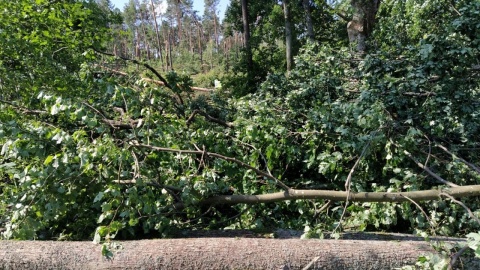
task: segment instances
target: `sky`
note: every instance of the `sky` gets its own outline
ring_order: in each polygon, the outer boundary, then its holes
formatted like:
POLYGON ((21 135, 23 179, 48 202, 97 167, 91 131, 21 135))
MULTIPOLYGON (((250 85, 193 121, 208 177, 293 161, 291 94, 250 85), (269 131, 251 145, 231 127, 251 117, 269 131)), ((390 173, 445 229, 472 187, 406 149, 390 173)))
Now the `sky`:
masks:
MULTIPOLYGON (((219 11, 219 16, 220 20, 223 20, 226 8, 230 1, 228 0, 220 0, 219 3, 218 7, 219 11)), ((197 10, 199 15, 203 15, 204 9, 204 0, 193 0, 193 4, 194 10, 197 10)), ((129 0, 111 0, 111 3, 116 7, 122 10, 125 5, 129 0)))

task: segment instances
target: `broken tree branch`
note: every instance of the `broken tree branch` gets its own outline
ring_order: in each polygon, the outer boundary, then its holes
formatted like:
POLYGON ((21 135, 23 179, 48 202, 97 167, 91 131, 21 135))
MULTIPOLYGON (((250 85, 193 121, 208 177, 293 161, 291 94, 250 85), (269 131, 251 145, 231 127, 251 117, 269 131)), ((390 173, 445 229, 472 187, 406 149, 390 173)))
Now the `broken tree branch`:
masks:
POLYGON ((27 114, 44 114, 49 112, 41 110, 37 110, 29 109, 24 107, 18 106, 11 102, 4 100, 0 99, 0 103, 3 103, 8 105, 12 107, 13 108, 20 110, 22 113, 27 114))
MULTIPOLYGON (((469 186, 461 186, 442 189, 436 189, 419 191, 401 192, 351 192, 326 190, 303 190, 291 189, 287 191, 267 194, 253 195, 222 195, 211 197, 199 202, 200 205, 223 205, 250 204, 271 203, 292 200, 319 200, 321 199, 335 201, 345 201, 348 196, 350 202, 399 202, 414 201, 416 202, 434 200, 438 200, 440 196, 463 197, 467 197, 480 196, 480 185, 471 185, 469 186)), ((172 205, 176 210, 180 210, 186 207, 180 203, 172 205)))
POLYGON ((140 144, 134 141, 130 141, 130 145, 137 147, 147 148, 153 150, 165 152, 170 152, 182 154, 193 154, 206 155, 212 157, 218 158, 223 160, 235 163, 243 167, 251 170, 262 176, 263 176, 276 182, 276 184, 286 191, 292 189, 286 185, 274 176, 256 168, 245 163, 235 158, 229 157, 215 153, 211 152, 196 150, 186 150, 167 148, 158 147, 144 144, 140 144))
POLYGON ((443 192, 439 195, 447 197, 455 203, 456 203, 464 208, 473 220, 474 219, 480 226, 480 219, 476 216, 475 215, 464 203, 455 199, 451 194, 444 192, 443 192))
MULTIPOLYGON (((124 76, 128 76, 129 74, 124 72, 113 69, 110 68, 102 65, 96 65, 99 67, 113 73, 124 76)), ((158 85, 164 86, 164 84, 163 82, 159 80, 155 80, 148 78, 146 78, 142 77, 141 80, 148 82, 154 83, 158 85)), ((196 91, 209 93, 213 91, 213 89, 198 87, 191 87, 192 90, 196 91)))
POLYGON ((205 112, 197 109, 196 110, 195 109, 187 120, 186 123, 188 125, 192 122, 197 114, 204 116, 206 119, 210 121, 221 125, 228 128, 233 128, 234 124, 230 122, 226 122, 219 119, 211 116, 205 112))
POLYGON ((468 166, 475 171, 480 174, 480 168, 473 164, 460 157, 459 157, 455 154, 451 152, 445 147, 439 144, 436 145, 436 146, 452 156, 453 159, 457 159, 468 166))
POLYGON ((425 166, 413 157, 408 151, 404 150, 404 154, 406 155, 416 163, 417 165, 418 166, 424 170, 429 174, 440 182, 449 186, 453 187, 457 187, 459 186, 455 184, 444 179, 429 169, 429 167, 425 166))
POLYGON ((339 221, 338 224, 334 230, 335 232, 340 227, 343 219, 346 213, 348 205, 349 205, 349 195, 351 191, 351 180, 354 172, 356 168, 359 164, 361 160, 365 155, 367 150, 369 147, 371 141, 368 141, 364 147, 361 154, 351 169, 348 175, 345 183, 345 187, 347 194, 343 211, 339 221))
POLYGON ((162 82, 164 86, 172 90, 173 90, 172 86, 168 83, 164 77, 160 74, 152 67, 149 65, 145 63, 139 62, 138 60, 132 59, 118 55, 117 55, 110 53, 101 51, 96 49, 97 48, 92 47, 93 50, 97 53, 105 55, 119 58, 126 61, 129 61, 138 65, 139 65, 143 66, 149 70, 156 75, 158 79, 162 82))

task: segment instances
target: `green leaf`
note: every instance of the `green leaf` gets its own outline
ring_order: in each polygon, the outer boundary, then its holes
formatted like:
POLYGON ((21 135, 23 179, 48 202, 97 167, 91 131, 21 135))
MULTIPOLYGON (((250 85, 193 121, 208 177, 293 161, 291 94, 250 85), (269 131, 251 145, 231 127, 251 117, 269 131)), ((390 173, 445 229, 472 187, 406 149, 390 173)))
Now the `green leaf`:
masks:
POLYGON ((99 192, 95 197, 93 202, 95 203, 102 200, 103 196, 104 196, 104 192, 99 192))
POLYGON ((53 155, 49 155, 45 160, 43 164, 45 165, 49 165, 53 160, 55 156, 53 155))

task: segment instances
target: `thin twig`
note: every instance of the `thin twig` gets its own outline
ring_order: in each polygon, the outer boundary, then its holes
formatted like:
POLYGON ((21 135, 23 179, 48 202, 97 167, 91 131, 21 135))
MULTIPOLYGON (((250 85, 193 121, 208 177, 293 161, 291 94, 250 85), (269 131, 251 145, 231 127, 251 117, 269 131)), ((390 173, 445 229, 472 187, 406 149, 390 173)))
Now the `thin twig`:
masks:
POLYGON ((430 224, 433 230, 436 226, 436 224, 431 220, 427 214, 419 204, 407 196, 400 194, 400 196, 405 198, 415 205, 423 214, 427 220, 430 224))
POLYGON ((19 110, 26 114, 44 114, 48 113, 47 111, 39 110, 32 110, 24 107, 18 106, 8 101, 0 99, 0 103, 3 103, 9 105, 14 108, 19 110))
POLYGON ((182 98, 180 94, 176 91, 174 89, 161 74, 148 64, 140 62, 137 60, 117 55, 111 53, 103 52, 92 47, 93 50, 98 53, 101 54, 119 58, 126 61, 130 61, 138 65, 142 65, 143 66, 149 70, 157 76, 157 77, 163 84, 166 87, 173 91, 177 97, 179 101, 177 103, 174 97, 170 97, 174 101, 173 105, 182 116, 186 116, 184 114, 184 110, 177 105, 184 105, 183 99, 182 98), (181 104, 176 104, 179 103, 181 104))
POLYGON ((228 128, 234 128, 233 123, 229 122, 226 122, 219 119, 211 116, 205 112, 197 109, 192 112, 192 113, 189 117, 186 122, 187 126, 193 121, 196 114, 199 114, 203 116, 208 120, 212 122, 216 123, 228 128))
POLYGON ((256 151, 258 151, 259 154, 262 158, 265 164, 266 169, 268 174, 272 175, 272 174, 268 166, 268 164, 267 160, 263 154, 262 153, 262 152, 257 149, 254 145, 239 141, 240 143, 249 147, 250 147, 256 151))
POLYGON ((333 202, 332 200, 328 200, 321 208, 317 210, 316 208, 315 213, 312 218, 315 219, 318 215, 329 207, 333 202))
POLYGON ((110 119, 109 119, 101 112, 97 109, 92 106, 86 102, 80 102, 84 105, 88 107, 103 118, 104 122, 110 125, 112 128, 117 129, 117 127, 110 122, 110 119))
POLYGON ((465 246, 461 248, 458 252, 453 255, 450 261, 447 269, 450 270, 452 270, 455 265, 455 264, 457 260, 469 247, 470 246, 466 245, 465 246))
POLYGON ((455 7, 453 3, 450 3, 450 4, 453 9, 457 14, 458 16, 462 16, 462 15, 455 7))
POLYGON ((429 138, 427 137, 429 136, 424 135, 424 136, 428 141, 428 146, 429 150, 428 152, 427 159, 425 161, 424 165, 426 168, 429 161, 431 154, 431 142, 429 138))
POLYGON ((315 257, 312 261, 308 262, 310 263, 306 265, 302 270, 308 270, 313 267, 315 270, 314 264, 321 258, 319 257, 315 257))
POLYGON ((480 226, 480 221, 478 217, 476 217, 473 213, 464 203, 460 201, 455 199, 454 197, 449 194, 443 192, 439 195, 441 196, 445 196, 449 198, 454 202, 458 204, 464 208, 468 213, 472 219, 474 219, 480 226))
POLYGON ((418 166, 424 170, 429 174, 440 182, 447 185, 451 187, 457 187, 459 186, 455 184, 442 178, 437 174, 432 171, 426 166, 425 166, 413 157, 408 151, 404 150, 404 154, 406 155, 416 163, 417 165, 418 166))
POLYGON ((338 224, 334 230, 335 233, 340 226, 345 214, 346 214, 346 210, 348 206, 351 189, 351 179, 356 167, 357 167, 360 162, 360 160, 364 157, 369 146, 371 141, 369 140, 365 146, 364 147, 360 156, 359 157, 356 161, 354 165, 351 169, 348 175, 345 183, 345 187, 347 194, 347 196, 344 208, 338 224))
MULTIPOLYGON (((100 65, 96 65, 96 67, 100 67, 98 68, 104 69, 112 73, 113 73, 124 76, 128 76, 129 74, 124 72, 109 68, 105 66, 100 65)), ((206 93, 210 93, 214 91, 216 89, 212 89, 199 87, 192 86, 191 89, 195 91, 205 92, 206 93)), ((163 85, 165 84, 163 82, 158 80, 154 80, 149 78, 142 77, 141 79, 144 81, 149 82, 155 83, 155 84, 164 86, 163 85)))
POLYGON ((480 168, 473 164, 458 156, 451 152, 445 147, 439 144, 436 145, 436 146, 452 156, 454 159, 458 159, 459 160, 468 166, 472 169, 476 171, 476 172, 480 174, 480 168))

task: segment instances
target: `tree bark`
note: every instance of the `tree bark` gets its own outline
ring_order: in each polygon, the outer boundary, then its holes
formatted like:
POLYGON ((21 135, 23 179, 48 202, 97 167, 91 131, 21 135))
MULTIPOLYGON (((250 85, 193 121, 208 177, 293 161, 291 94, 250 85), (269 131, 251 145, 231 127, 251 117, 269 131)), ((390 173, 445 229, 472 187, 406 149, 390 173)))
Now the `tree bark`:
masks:
POLYGON ((363 53, 367 50, 366 39, 371 33, 373 29, 375 22, 375 17, 380 5, 380 0, 351 0, 351 5, 354 11, 353 19, 347 24, 347 30, 350 42, 352 46, 356 46, 357 52, 363 53))
POLYGON ((311 16, 311 13, 310 0, 303 0, 302 4, 305 11, 305 15, 307 30, 307 35, 308 39, 310 42, 314 42, 314 35, 313 24, 311 16))
POLYGON ((290 12, 289 1, 287 0, 283 0, 284 13, 285 23, 285 32, 286 44, 285 42, 286 48, 286 58, 287 70, 288 74, 291 71, 292 67, 293 60, 292 53, 292 34, 291 23, 290 12))
POLYGON ((242 13, 242 17, 244 34, 245 49, 246 51, 247 66, 249 71, 253 68, 253 62, 251 49, 250 40, 249 20, 248 17, 248 1, 246 0, 241 0, 242 13))
POLYGON ((159 54, 156 56, 160 58, 161 65, 165 72, 163 61, 162 49, 160 35, 157 20, 156 11, 155 13, 155 8, 153 0, 150 0, 151 8, 151 10, 154 22, 156 38, 158 48, 157 53, 159 54))
POLYGON ((389 241, 333 240, 318 240, 241 238, 194 238, 192 239, 172 239, 113 242, 109 249, 112 253, 109 259, 102 256, 102 246, 91 242, 13 241, 2 241, 0 245, 0 269, 390 269, 410 264, 414 264, 419 256, 436 252, 428 243, 421 241, 407 241, 403 242, 389 241))

